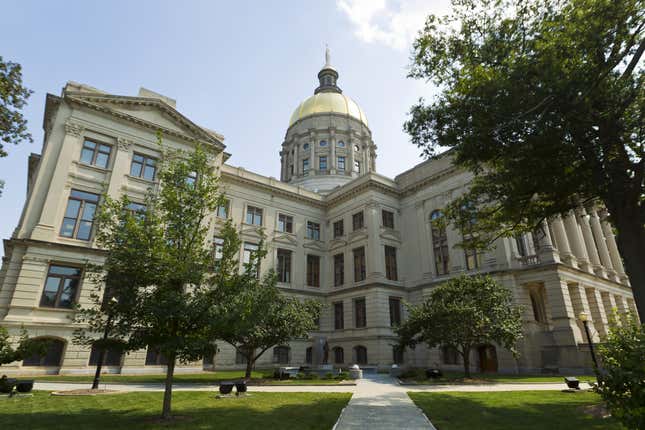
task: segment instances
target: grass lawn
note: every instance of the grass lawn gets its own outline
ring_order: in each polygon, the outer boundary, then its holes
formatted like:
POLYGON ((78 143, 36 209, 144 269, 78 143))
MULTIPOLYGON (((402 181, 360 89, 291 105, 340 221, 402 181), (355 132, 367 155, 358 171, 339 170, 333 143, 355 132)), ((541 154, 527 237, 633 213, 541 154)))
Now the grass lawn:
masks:
MULTIPOLYGON (((564 375, 522 375, 486 373, 471 373, 471 379, 464 379, 464 374, 457 372, 444 372, 444 377, 437 379, 426 379, 424 368, 414 371, 414 375, 399 378, 405 383, 430 384, 465 383, 481 383, 485 382, 498 383, 517 383, 522 382, 529 383, 552 382, 560 382, 564 384, 564 375)), ((596 381, 595 375, 575 375, 581 382, 596 381)))
POLYGON ((30 398, 0 399, 0 428, 7 429, 19 428, 35 430, 70 429, 155 429, 159 428, 186 429, 331 429, 352 394, 342 393, 254 393, 242 398, 216 399, 213 393, 199 392, 173 392, 173 414, 181 417, 165 426, 155 421, 161 410, 163 393, 146 392, 78 397, 66 397, 50 396, 48 392, 40 391, 30 398))
MULTIPOLYGON (((221 371, 174 375, 174 383, 216 384, 221 381, 226 380, 234 380, 244 378, 244 371, 238 370, 231 370, 229 371, 221 371)), ((341 381, 335 380, 316 379, 308 380, 302 379, 278 380, 266 378, 273 372, 272 371, 253 371, 251 382, 259 384, 299 385, 330 384, 336 384, 341 381)), ((131 375, 110 374, 102 374, 100 383, 164 383, 166 374, 131 375)), ((23 377, 33 379, 37 381, 58 382, 86 382, 91 383, 93 380, 93 375, 40 375, 39 376, 23 377)))
POLYGON ((611 418, 605 419, 595 418, 583 412, 583 407, 600 403, 600 397, 594 393, 564 393, 557 391, 516 391, 512 392, 484 392, 468 393, 464 392, 444 393, 408 393, 411 398, 425 413, 438 430, 465 430, 475 429, 479 430, 498 429, 548 430, 584 429, 589 430, 618 430, 624 428, 611 418))

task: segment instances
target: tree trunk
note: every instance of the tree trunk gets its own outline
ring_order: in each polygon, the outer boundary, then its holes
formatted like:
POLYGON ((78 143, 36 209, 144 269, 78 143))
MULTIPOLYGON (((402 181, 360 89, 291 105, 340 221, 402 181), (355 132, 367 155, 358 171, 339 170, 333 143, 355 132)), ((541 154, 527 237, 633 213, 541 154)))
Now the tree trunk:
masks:
POLYGON ((471 377, 470 370, 470 348, 464 348, 464 351, 462 357, 463 358, 464 370, 465 378, 469 378, 471 377))
POLYGON ((619 210, 611 213, 613 220, 618 232, 616 236, 617 244, 624 261, 625 269, 626 273, 629 277, 635 302, 641 321, 645 321, 645 229, 638 216, 622 213, 619 210))
POLYGON ((172 390, 173 378, 176 358, 176 354, 173 352, 169 358, 168 356, 168 362, 165 383, 165 387, 162 412, 161 419, 167 419, 171 418, 171 412, 172 390))
POLYGON ((251 379, 253 367, 255 359, 254 354, 255 350, 254 349, 250 349, 248 350, 247 351, 247 362, 245 375, 245 379, 249 380, 250 379, 251 379))
POLYGON ((92 389, 98 389, 99 387, 100 377, 102 369, 102 366, 105 360, 107 353, 107 349, 104 348, 99 355, 97 363, 96 368, 94 379, 92 385, 92 389))

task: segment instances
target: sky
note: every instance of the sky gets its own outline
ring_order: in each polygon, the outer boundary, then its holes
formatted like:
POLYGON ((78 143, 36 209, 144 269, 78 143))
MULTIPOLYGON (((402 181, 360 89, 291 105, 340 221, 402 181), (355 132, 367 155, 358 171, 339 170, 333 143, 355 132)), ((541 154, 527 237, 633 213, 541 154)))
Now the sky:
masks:
POLYGON ((23 83, 34 92, 23 112, 35 142, 8 147, 9 157, 0 158, 0 178, 6 182, 0 201, 0 238, 9 238, 17 224, 26 195, 27 161, 30 153, 41 153, 43 134, 42 125, 46 93, 59 94, 67 81, 84 83, 113 94, 136 95, 141 86, 177 100, 177 109, 194 122, 224 135, 230 163, 267 176, 280 177, 280 149, 292 111, 318 86, 317 73, 323 65, 325 45, 330 47, 332 63, 339 72, 339 86, 362 107, 367 116, 377 150, 377 173, 393 177, 422 161, 419 150, 401 129, 409 109, 421 97, 431 98, 435 90, 430 83, 406 78, 410 62, 411 44, 429 13, 444 14, 449 11, 449 0, 405 0, 209 1, 113 0, 109 2, 8 0, 2 6, 4 18, 0 27, 0 56, 23 66, 23 83))

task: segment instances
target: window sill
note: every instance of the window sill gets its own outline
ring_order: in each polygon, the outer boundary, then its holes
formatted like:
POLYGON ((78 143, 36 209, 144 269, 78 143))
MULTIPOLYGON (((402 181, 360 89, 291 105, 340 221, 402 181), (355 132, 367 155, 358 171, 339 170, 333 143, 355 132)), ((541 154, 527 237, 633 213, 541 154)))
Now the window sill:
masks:
POLYGON ((75 164, 79 167, 86 168, 90 170, 93 170, 100 173, 106 174, 112 171, 113 170, 109 168, 105 168, 89 164, 84 163, 79 161, 74 161, 75 164))
POLYGON ((53 312, 59 312, 72 313, 76 312, 75 309, 66 308, 48 307, 40 306, 35 307, 38 311, 53 312))
POLYGON ((149 180, 141 177, 133 176, 129 174, 125 176, 129 179, 133 180, 134 182, 138 182, 144 184, 150 185, 150 186, 159 184, 158 183, 158 181, 154 180, 149 180))

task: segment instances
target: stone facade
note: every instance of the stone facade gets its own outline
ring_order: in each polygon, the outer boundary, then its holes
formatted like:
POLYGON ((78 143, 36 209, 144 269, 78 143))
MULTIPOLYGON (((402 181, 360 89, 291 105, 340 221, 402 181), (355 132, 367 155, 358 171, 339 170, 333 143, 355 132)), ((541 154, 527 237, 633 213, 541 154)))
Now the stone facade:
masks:
MULTIPOLYGON (((48 95, 44 119, 45 137, 41 154, 30 156, 27 199, 13 236, 4 242, 5 254, 0 272, 0 322, 15 336, 23 326, 31 335, 57 339, 60 350, 41 363, 11 363, 2 370, 19 373, 91 373, 90 349, 72 344, 73 328, 65 300, 88 305, 89 280, 80 278, 78 288, 68 297, 60 289, 52 297, 49 278, 64 279, 56 270, 80 271, 87 261, 101 263, 103 255, 93 242, 90 213, 84 223, 84 209, 92 206, 92 195, 129 196, 135 201, 158 185, 152 172, 155 157, 159 157, 156 133, 161 129, 164 145, 188 151, 197 142, 209 149, 221 175, 221 184, 229 204, 226 213, 213 214, 213 238, 217 237, 224 218, 231 218, 240 228, 244 246, 258 243, 260 227, 266 231, 269 251, 261 270, 282 266, 283 276, 279 286, 285 294, 321 300, 325 305, 318 330, 307 340, 299 340, 265 353, 256 366, 265 367, 287 362, 293 365, 306 364, 313 339, 325 338, 329 346, 329 362, 342 368, 358 362, 364 367, 388 367, 396 361, 415 366, 437 365, 447 369, 461 367, 450 351, 423 348, 396 352, 392 325, 406 316, 402 302, 419 303, 438 284, 460 273, 488 272, 513 292, 516 303, 524 306, 525 335, 517 361, 508 351, 485 344, 473 353, 472 368, 505 372, 581 371, 589 367, 588 346, 577 317, 583 311, 589 315, 595 342, 605 333, 613 308, 621 315, 636 312, 630 287, 604 209, 590 206, 555 219, 534 235, 499 239, 492 251, 476 255, 453 246, 460 241, 460 233, 451 227, 439 232, 430 221, 447 203, 467 187, 472 175, 454 168, 448 156, 422 163, 392 179, 375 173, 376 149, 363 112, 345 104, 345 111, 320 105, 297 108, 281 148, 282 181, 228 165, 222 135, 194 124, 176 110, 174 100, 144 89, 135 97, 111 95, 81 84, 68 83, 60 96, 48 95), (318 276, 307 275, 307 267, 318 267, 318 276), (301 169, 306 158, 310 160, 308 171, 301 169), (327 157, 327 165, 321 165, 319 157, 327 157), (352 169, 356 160, 363 169, 352 169), (341 170, 338 156, 345 164, 341 170)), ((164 366, 154 355, 141 350, 117 359, 105 370, 111 372, 160 372, 164 366)), ((336 82, 339 74, 327 63, 321 71, 316 95, 342 96, 336 82)), ((242 368, 231 345, 219 341, 214 363, 217 368, 242 368)), ((192 371, 213 366, 210 361, 178 367, 178 371, 192 371)))

